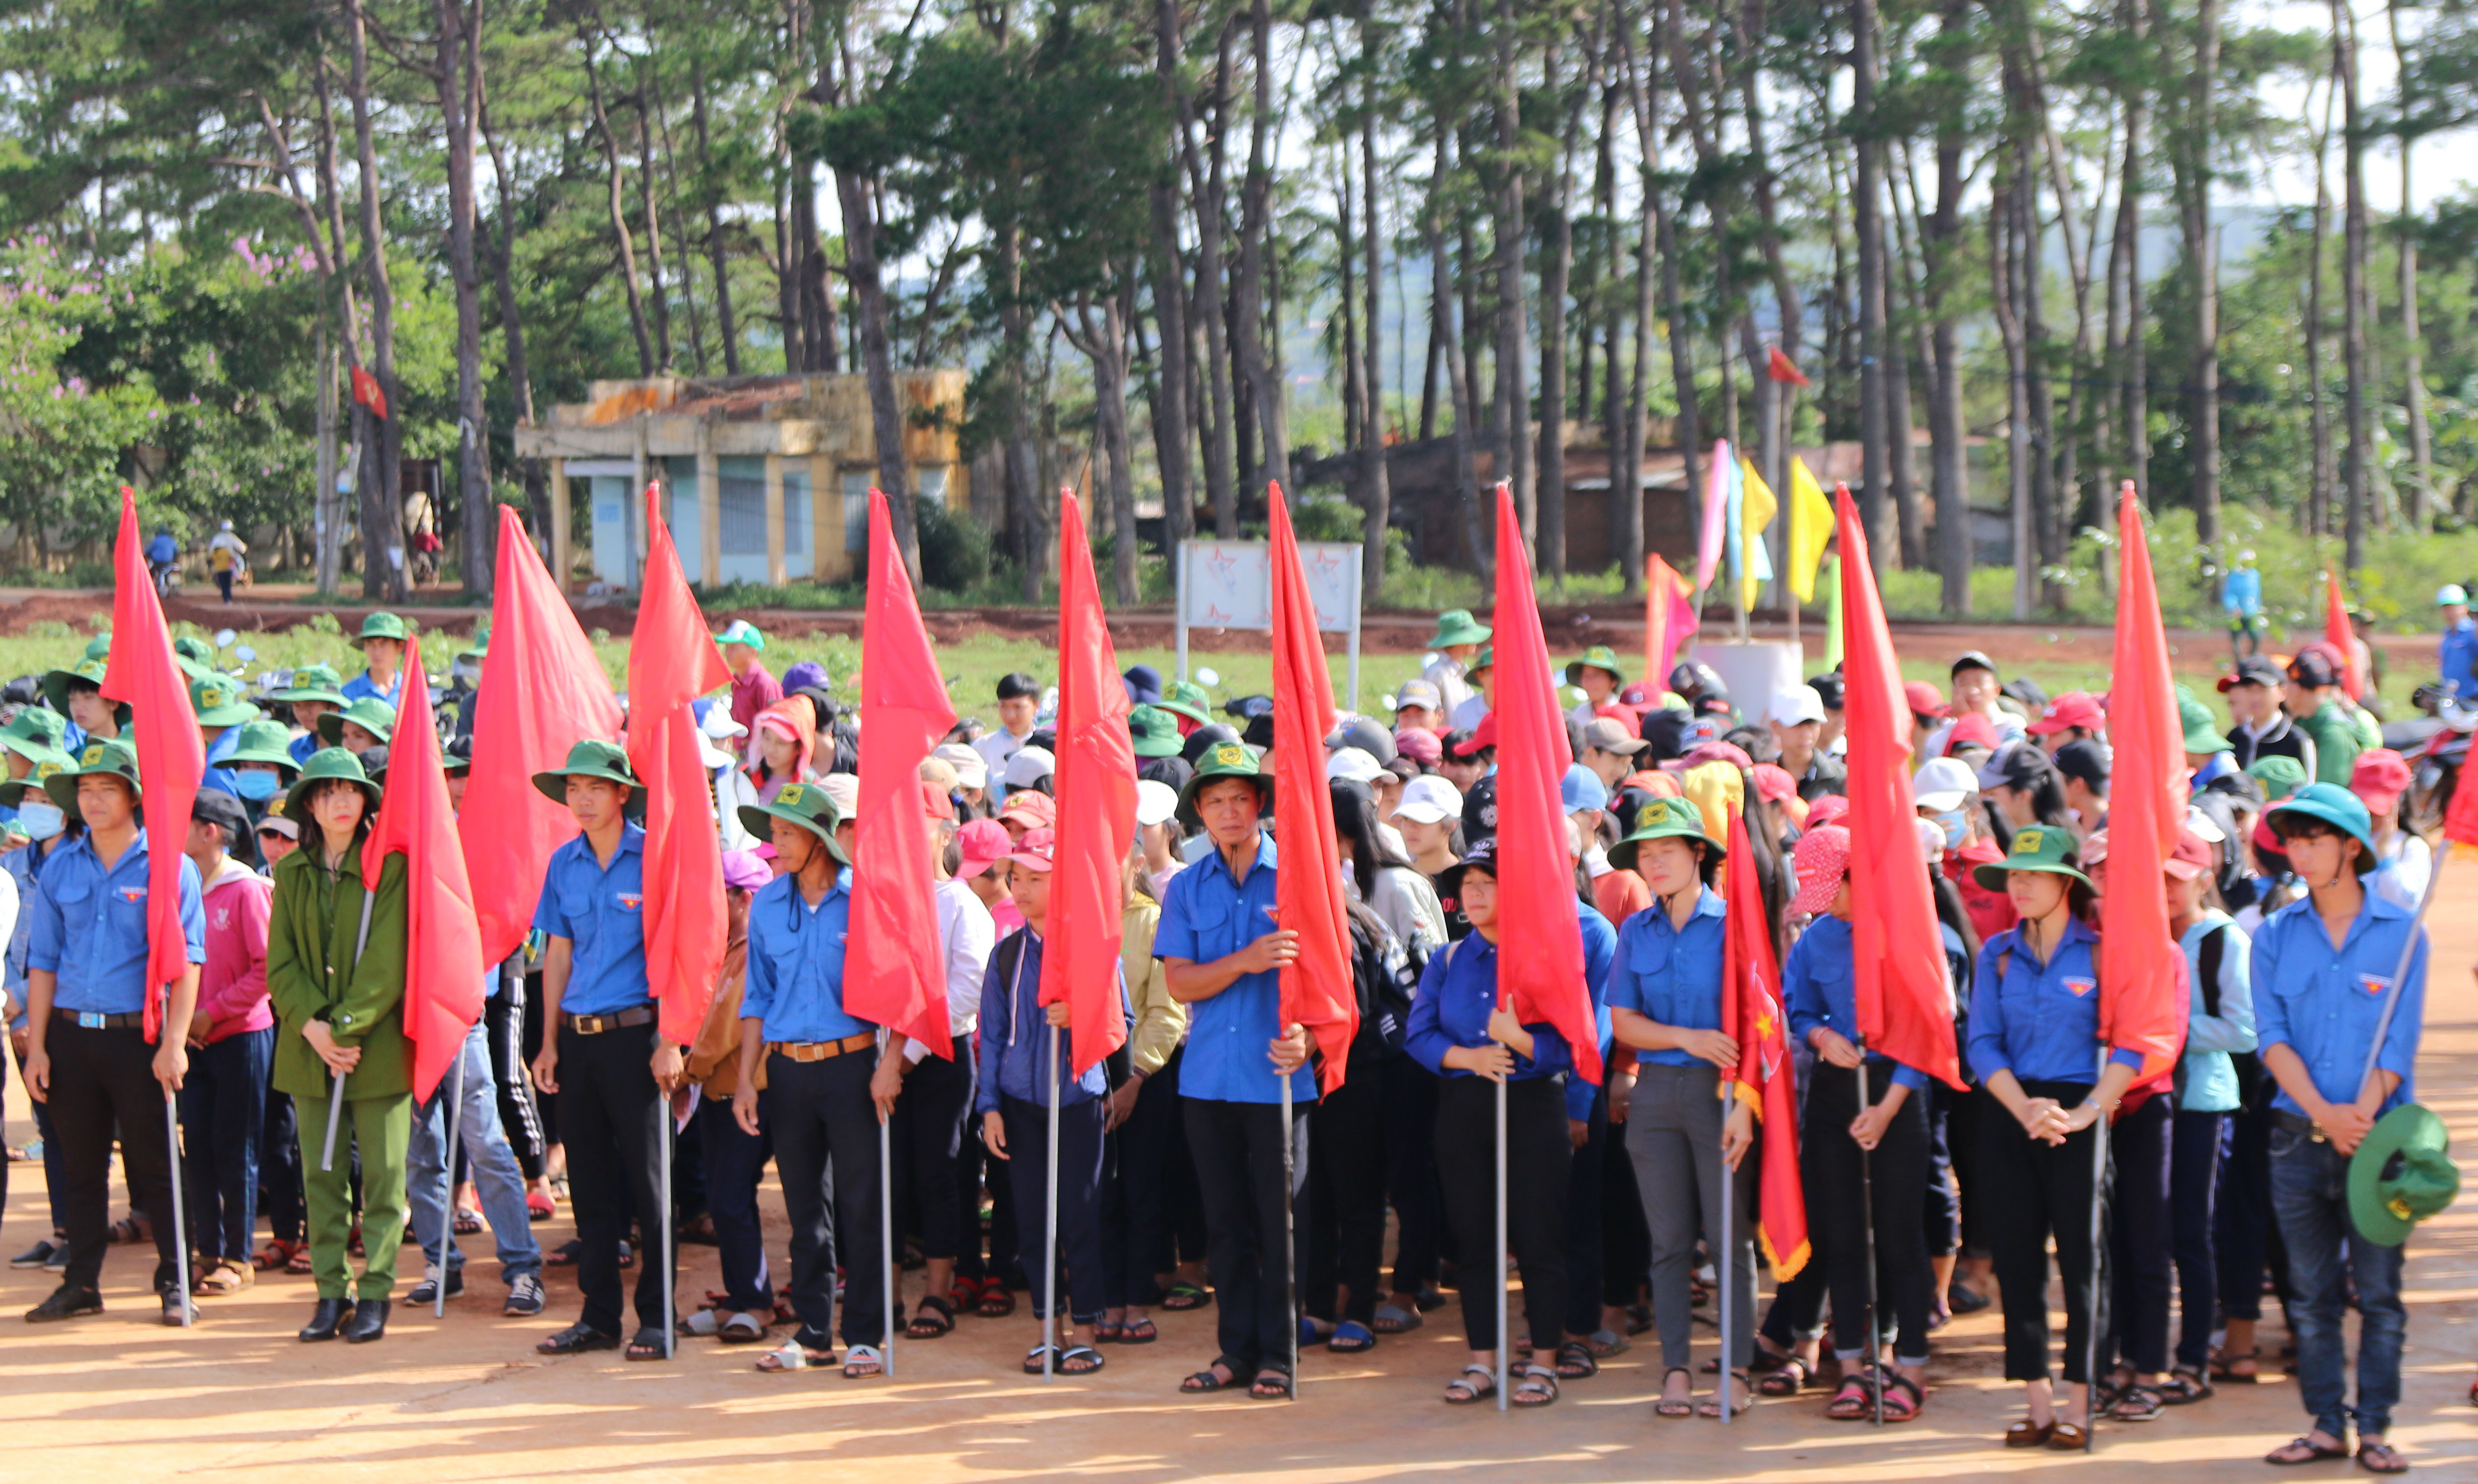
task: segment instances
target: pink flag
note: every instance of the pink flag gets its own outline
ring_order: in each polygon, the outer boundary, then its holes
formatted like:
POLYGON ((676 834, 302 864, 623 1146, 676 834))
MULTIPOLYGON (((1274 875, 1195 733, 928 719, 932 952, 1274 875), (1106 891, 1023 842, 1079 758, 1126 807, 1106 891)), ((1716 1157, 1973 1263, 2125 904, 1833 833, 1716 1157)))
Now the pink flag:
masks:
POLYGON ((1723 562, 1728 536, 1728 479, 1734 463, 1729 443, 1725 440, 1715 441, 1709 461, 1701 518, 1695 588, 1699 593, 1709 588, 1723 562))

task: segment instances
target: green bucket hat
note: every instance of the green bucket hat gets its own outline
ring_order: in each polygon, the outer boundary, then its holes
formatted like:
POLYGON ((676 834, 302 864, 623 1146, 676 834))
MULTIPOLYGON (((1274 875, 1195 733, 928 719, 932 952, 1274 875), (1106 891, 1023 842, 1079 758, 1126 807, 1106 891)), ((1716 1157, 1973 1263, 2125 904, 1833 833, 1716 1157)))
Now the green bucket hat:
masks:
POLYGON ((227 767, 238 764, 264 764, 277 766, 288 779, 299 769, 300 764, 290 753, 291 732, 282 722, 260 717, 241 725, 236 749, 221 761, 227 767))
POLYGON ((1210 711, 1210 694, 1201 686, 1189 681, 1176 681, 1170 686, 1164 698, 1153 703, 1155 707, 1201 725, 1211 724, 1213 720, 1210 711))
POLYGON ((2210 708, 2196 699, 2181 698, 2179 708, 2184 750, 2193 753, 2210 754, 2230 750, 2229 741, 2216 729, 2215 720, 2210 708))
POLYGON ((382 788, 370 779, 357 755, 340 746, 329 746, 315 752, 300 768, 299 775, 286 794, 283 815, 307 830, 315 821, 309 806, 309 792, 321 782, 340 779, 356 785, 365 794, 367 810, 374 812, 381 802, 382 788))
POLYGON ((180 636, 173 641, 175 664, 193 681, 215 673, 215 650, 205 640, 194 636, 180 636))
POLYGON ((1704 843, 1715 860, 1726 857, 1726 845, 1708 833, 1700 808, 1694 801, 1682 797, 1657 797, 1648 800, 1637 811, 1632 831, 1607 850, 1609 865, 1618 869, 1632 869, 1640 844, 1660 839, 1682 838, 1704 843))
POLYGON ((2302 817, 2324 820, 2366 846, 2358 858, 2356 870, 2363 876, 2380 864, 2372 834, 2370 815, 2364 803, 2346 789, 2333 783, 2310 782, 2265 810, 2265 819, 2272 831, 2285 839, 2284 817, 2302 817))
POLYGON ((385 639, 403 641, 410 638, 408 626, 401 616, 387 612, 374 612, 366 618, 358 634, 348 641, 356 649, 363 649, 369 639, 385 639))
POLYGON ((1133 706, 1127 717, 1135 756, 1142 758, 1159 758, 1178 755, 1183 747, 1176 720, 1168 711, 1151 704, 1133 706))
POLYGON ((645 805, 645 790, 630 766, 624 750, 617 743, 589 738, 574 743, 563 767, 535 773, 532 780, 538 792, 555 802, 566 805, 565 781, 571 776, 598 778, 631 790, 625 812, 631 819, 642 817, 645 805))
POLYGON ((718 646, 738 643, 763 653, 768 642, 762 631, 743 618, 732 622, 722 631, 712 636, 718 646))
POLYGON ((783 787, 772 803, 740 806, 737 812, 741 824, 761 841, 770 836, 770 820, 780 817, 806 828, 822 842, 831 858, 843 866, 850 864, 847 854, 833 838, 842 817, 823 786, 818 784, 794 782, 783 787))
POLYGON ((243 692, 239 683, 227 677, 209 671, 192 679, 189 693, 198 724, 203 727, 228 727, 241 725, 258 718, 259 708, 242 698, 243 692))
POLYGON ((1466 678, 1475 677, 1492 668, 1494 661, 1493 650, 1493 643, 1483 645, 1465 668, 1466 678))
POLYGON ((390 741, 396 713, 394 708, 374 697, 365 696, 351 702, 340 711, 323 714, 318 718, 317 733, 324 747, 340 747, 341 743, 341 727, 347 720, 359 725, 385 743, 390 741))
POLYGON ((59 761, 38 761, 25 778, 0 780, 0 807, 20 808, 23 794, 28 788, 42 791, 48 795, 48 779, 65 773, 75 767, 74 759, 64 752, 59 755, 59 761))
POLYGON ((2350 1160, 2346 1179, 2350 1213, 2357 1232, 2374 1245, 2390 1247, 2401 1245, 2415 1224, 2438 1214, 2453 1202, 2461 1184, 2460 1172, 2448 1153, 2448 1131, 2442 1118, 2421 1104, 2408 1103, 2391 1110, 2376 1122, 2350 1160))
POLYGON ((1246 778, 1257 787, 1261 810, 1272 810, 1275 776, 1262 770, 1257 755, 1242 742, 1227 742, 1215 744, 1196 760, 1196 769, 1179 792, 1176 809, 1177 819, 1191 831, 1203 828, 1194 802, 1197 793, 1208 784, 1223 778, 1246 778))
POLYGON ((323 664, 315 664, 296 667, 291 673, 291 687, 274 693, 272 699, 283 702, 322 702, 339 707, 348 705, 348 699, 341 692, 342 677, 334 667, 323 664))
POLYGON ((0 746, 26 758, 37 765, 52 764, 62 767, 72 766, 73 760, 63 747, 66 719, 59 713, 34 706, 26 706, 0 730, 0 746))
POLYGON ((124 778, 134 793, 139 789, 139 767, 135 750, 126 741, 114 740, 88 742, 78 756, 74 766, 43 776, 43 788, 53 802, 73 817, 77 815, 77 779, 88 775, 107 775, 124 778))
POLYGON ((1438 617, 1437 633, 1425 645, 1430 648, 1485 643, 1493 637, 1490 627, 1478 621, 1468 609, 1454 609, 1442 612, 1438 617))
POLYGON ((1610 674, 1615 684, 1622 686, 1626 683, 1626 671, 1612 649, 1606 645, 1596 645, 1587 650, 1583 656, 1569 663, 1564 668, 1564 679, 1569 686, 1580 686, 1580 671, 1584 668, 1599 668, 1610 674))
MULTIPOLYGON (((68 689, 72 680, 84 681, 101 687, 108 670, 108 658, 89 654, 71 668, 47 671, 40 682, 43 694, 53 710, 65 717, 68 713, 68 689)), ((131 718, 131 709, 125 701, 115 707, 115 716, 118 723, 125 726, 131 718)))
POLYGON ((2007 856, 2002 861, 1974 867, 1974 878, 1985 890, 2004 892, 2008 874, 2018 870, 2061 874, 2090 887, 2089 879, 2079 869, 2074 860, 2076 840, 2069 830, 2052 826, 2032 826, 2016 830, 2007 856))
POLYGON ((2276 803, 2287 798, 2308 781, 2303 765, 2294 758, 2285 755, 2275 754, 2257 758, 2244 771, 2262 786, 2266 801, 2276 803))

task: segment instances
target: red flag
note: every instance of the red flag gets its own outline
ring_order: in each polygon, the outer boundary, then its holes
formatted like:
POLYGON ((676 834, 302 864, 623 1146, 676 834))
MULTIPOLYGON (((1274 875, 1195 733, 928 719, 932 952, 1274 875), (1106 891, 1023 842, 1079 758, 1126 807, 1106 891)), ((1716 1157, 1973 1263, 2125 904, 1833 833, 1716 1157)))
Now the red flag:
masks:
POLYGON ((1120 968, 1123 936, 1122 866, 1135 835, 1136 766, 1128 725, 1129 700, 1119 675, 1089 547, 1082 501, 1073 490, 1060 490, 1060 598, 1054 860, 1039 999, 1041 1004, 1069 1003, 1074 1075, 1080 1076, 1125 1042, 1127 1035, 1120 968))
POLYGON ((923 814, 919 767, 956 720, 891 523, 886 496, 872 487, 870 496, 870 543, 860 686, 869 742, 860 754, 856 845, 843 996, 847 1012, 921 1042, 932 1053, 952 1059, 944 960, 934 897, 935 872, 923 814))
POLYGON ((2455 787, 2441 828, 2447 841, 2464 845, 2478 846, 2478 781, 2468 788, 2455 787))
POLYGON ((1805 388, 1810 385, 1809 379, 1802 373, 1778 345, 1767 346, 1767 375, 1773 382, 1790 384, 1805 388))
POLYGON ((1667 678, 1685 641, 1700 630, 1700 614, 1695 604, 1693 589, 1685 577, 1669 566, 1658 553, 1647 556, 1646 605, 1646 689, 1656 694, 1666 686, 1667 678))
POLYGON ((1739 1061, 1727 1074, 1756 1109, 1760 1128, 1757 1238, 1778 1278, 1793 1277, 1808 1259, 1810 1249, 1798 1154, 1794 1073, 1787 1047, 1779 974, 1758 879, 1751 864, 1750 843, 1740 814, 1730 810, 1727 843, 1730 865, 1721 872, 1727 908, 1722 1031, 1740 1045, 1739 1061))
POLYGON ((692 706, 696 697, 729 683, 729 675, 683 573, 654 486, 645 490, 647 555, 629 660, 628 757, 645 792, 644 857, 645 942, 650 993, 660 1001, 660 1035, 677 1045, 694 1044, 711 999, 723 950, 726 927, 719 833, 692 706))
POLYGON ((2184 826, 2189 773, 2184 763, 2183 733, 2139 502, 2129 480, 2120 494, 2121 580, 2111 680, 2109 732, 2113 753, 2110 797, 2108 867, 2102 883, 2099 1032, 2105 1044, 2143 1054, 2137 1085, 2173 1073, 2185 1040, 2188 1009, 2187 964, 2170 926, 2161 881, 2184 826))
POLYGON ((1596 1020, 1585 981, 1580 928, 1558 788, 1573 760, 1562 715, 1555 693, 1533 582, 1532 566, 1508 486, 1500 482, 1493 627, 1498 692, 1491 717, 1498 727, 1499 997, 1524 1024, 1548 1023, 1568 1043, 1578 1072, 1595 1085, 1603 1081, 1596 1020))
POLYGON ((470 882, 459 839, 457 814, 451 805, 417 641, 408 643, 389 757, 387 786, 362 856, 365 890, 375 889, 387 855, 405 854, 408 889, 408 957, 401 1025, 413 1045, 413 1092, 417 1102, 426 1101, 456 1059, 469 1028, 483 1014, 485 961, 470 882))
POLYGON ((370 409, 374 416, 384 420, 388 415, 388 405, 384 390, 376 379, 362 367, 354 366, 350 373, 352 401, 370 409))
POLYGON ((148 993, 142 1008, 144 1035, 150 1043, 157 1039, 164 1008, 153 990, 178 981, 190 969, 180 902, 181 873, 191 808, 205 769, 204 746, 190 699, 188 678, 179 667, 147 563, 132 489, 124 484, 122 516, 115 544, 113 645, 101 694, 133 708, 132 740, 139 770, 141 804, 145 820, 162 828, 148 837, 148 993))
POLYGON ((1848 816, 1852 845, 1849 873, 1853 893, 1854 983, 1858 1026, 1867 1046, 1961 1090, 1965 1088, 1955 1040, 1952 996, 1930 882, 1916 831, 1910 767, 1912 718, 1870 561, 1866 534, 1846 485, 1836 490, 1836 538, 1841 542, 1848 816))
POLYGON ((1280 1022, 1306 1026, 1322 1054, 1321 1089, 1329 1094, 1345 1080, 1349 1047, 1358 1028, 1356 996, 1352 975, 1353 948, 1344 898, 1331 796, 1323 777, 1324 740, 1336 724, 1331 683, 1319 627, 1283 493, 1277 483, 1268 488, 1271 544, 1271 627, 1275 740, 1273 755, 1286 775, 1276 786, 1276 837, 1282 852, 1277 885, 1278 926, 1300 933, 1298 959, 1280 972, 1280 1022))
POLYGON ((623 717, 605 671, 512 507, 500 507, 491 648, 479 687, 469 779, 459 824, 485 964, 500 964, 527 938, 551 854, 578 832, 570 812, 531 787, 533 773, 562 765, 573 743, 585 739, 618 741, 623 717))
POLYGON ((2336 649, 2341 664, 2341 685, 2353 703, 2362 697, 2364 682, 2357 661, 2356 636, 2348 616, 2347 605, 2337 571, 2326 568, 2327 589, 2324 640, 2336 649))

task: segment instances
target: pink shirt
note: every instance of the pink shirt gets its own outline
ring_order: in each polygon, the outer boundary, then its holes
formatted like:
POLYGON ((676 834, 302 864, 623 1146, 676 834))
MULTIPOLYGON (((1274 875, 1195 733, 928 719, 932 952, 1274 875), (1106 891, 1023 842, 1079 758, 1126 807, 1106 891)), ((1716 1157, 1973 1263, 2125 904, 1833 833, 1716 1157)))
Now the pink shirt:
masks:
POLYGON ((274 1023, 266 987, 266 951, 272 883, 235 862, 230 862, 202 894, 206 930, 206 959, 201 968, 197 1009, 213 1018, 207 1040, 211 1044, 237 1034, 267 1028, 274 1023))
POLYGON ((753 742, 756 718, 768 707, 781 700, 783 692, 780 683, 761 663, 753 661, 746 670, 731 679, 729 715, 734 721, 749 731, 749 739, 753 742))

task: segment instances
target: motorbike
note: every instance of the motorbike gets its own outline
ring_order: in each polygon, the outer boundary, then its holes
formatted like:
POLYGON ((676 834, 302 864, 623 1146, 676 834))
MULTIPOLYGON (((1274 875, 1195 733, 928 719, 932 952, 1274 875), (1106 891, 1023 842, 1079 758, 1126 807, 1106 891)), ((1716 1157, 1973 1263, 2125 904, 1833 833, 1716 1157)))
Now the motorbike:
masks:
POLYGON ((2424 715, 2383 726, 2384 744, 2399 752, 2412 763, 2412 787, 2403 804, 2402 827, 2431 840, 2440 833, 2468 754, 2473 734, 2478 734, 2478 707, 2467 704, 2432 682, 2414 691, 2413 701, 2424 715))

